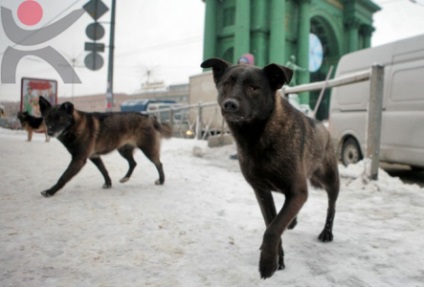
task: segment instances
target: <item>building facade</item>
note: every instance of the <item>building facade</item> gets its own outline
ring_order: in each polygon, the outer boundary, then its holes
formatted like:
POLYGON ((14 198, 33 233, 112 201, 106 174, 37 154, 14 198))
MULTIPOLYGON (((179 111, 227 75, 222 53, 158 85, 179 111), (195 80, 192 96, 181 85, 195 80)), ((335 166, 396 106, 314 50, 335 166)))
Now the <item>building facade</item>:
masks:
MULTIPOLYGON (((249 53, 253 55, 257 66, 264 66, 270 63, 278 63, 289 67, 296 71, 292 84, 301 84, 315 81, 324 80, 331 66, 335 68, 341 56, 347 53, 370 47, 372 34, 374 30, 372 16, 381 8, 370 0, 204 0, 206 6, 204 44, 203 58, 220 57, 235 64, 242 55, 249 53)), ((300 103, 310 103, 313 107, 316 97, 305 93, 300 95, 300 103)))
MULTIPOLYGON (((135 94, 131 94, 131 95, 119 93, 114 94, 114 103, 112 111, 120 111, 122 103, 128 100, 154 99, 157 100, 174 100, 178 103, 187 104, 189 95, 189 88, 188 84, 179 84, 177 85, 170 85, 165 89, 159 90, 145 91, 135 94)), ((88 112, 104 112, 106 108, 106 94, 99 94, 97 95, 92 95, 72 97, 59 97, 58 100, 59 104, 68 101, 72 102, 77 109, 88 112)))

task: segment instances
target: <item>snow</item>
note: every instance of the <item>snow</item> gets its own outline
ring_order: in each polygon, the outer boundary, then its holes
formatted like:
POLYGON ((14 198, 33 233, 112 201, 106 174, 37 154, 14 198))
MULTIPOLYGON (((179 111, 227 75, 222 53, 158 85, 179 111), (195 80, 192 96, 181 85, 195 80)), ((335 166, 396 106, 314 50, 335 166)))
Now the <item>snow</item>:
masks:
MULTIPOLYGON (((0 129, 1 180, 0 203, 0 278, 1 286, 190 286, 375 286, 423 286, 424 278, 424 207, 424 190, 416 185, 408 185, 380 170, 379 180, 370 182, 364 176, 365 162, 346 168, 340 166, 341 188, 334 228, 334 242, 322 243, 316 239, 324 224, 327 199, 324 191, 311 189, 309 199, 301 211, 297 227, 284 233, 284 241, 286 269, 275 273, 273 277, 264 281, 260 279, 258 271, 259 249, 265 227, 253 192, 240 173, 237 162, 228 157, 235 152, 234 146, 210 149, 204 141, 177 139, 164 140, 162 146, 162 159, 166 176, 165 186, 153 185, 158 176, 154 166, 139 152, 135 155, 138 165, 130 181, 124 184, 118 182, 127 170, 127 162, 115 152, 103 157, 114 185, 109 191, 102 189, 103 180, 98 170, 89 161, 80 173, 52 198, 43 198, 39 192, 52 186, 68 165, 71 156, 56 138, 45 144, 43 135, 35 134, 32 142, 26 142, 26 132, 0 129)), ((278 206, 282 205, 285 197, 276 193, 274 197, 278 206)))

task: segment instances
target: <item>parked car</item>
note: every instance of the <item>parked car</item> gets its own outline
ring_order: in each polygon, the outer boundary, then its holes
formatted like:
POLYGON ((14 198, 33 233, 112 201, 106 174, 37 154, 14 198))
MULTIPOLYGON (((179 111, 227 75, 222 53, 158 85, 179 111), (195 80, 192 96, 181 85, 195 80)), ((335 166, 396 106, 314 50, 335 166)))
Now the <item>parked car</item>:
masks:
POLYGON ((187 120, 187 110, 180 110, 176 108, 181 107, 181 105, 176 103, 165 103, 161 102, 163 103, 150 103, 148 104, 146 112, 150 114, 154 114, 161 122, 170 122, 170 110, 174 108, 175 110, 173 113, 173 122, 176 123, 180 123, 185 120, 187 120))
POLYGON ((173 100, 166 100, 146 99, 135 99, 133 100, 128 100, 123 102, 120 107, 121 107, 121 111, 143 112, 146 112, 149 104, 158 103, 171 103, 175 104, 177 102, 173 100))

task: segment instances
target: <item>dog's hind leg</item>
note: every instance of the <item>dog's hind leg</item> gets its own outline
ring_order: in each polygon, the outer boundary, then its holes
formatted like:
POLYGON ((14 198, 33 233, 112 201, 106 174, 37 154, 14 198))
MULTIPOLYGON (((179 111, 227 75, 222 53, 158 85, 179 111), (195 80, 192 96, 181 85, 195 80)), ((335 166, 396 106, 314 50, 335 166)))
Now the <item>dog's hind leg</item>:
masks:
POLYGON ((111 180, 108 174, 108 172, 103 162, 100 157, 96 156, 97 157, 91 157, 90 159, 92 163, 97 167, 103 176, 105 181, 103 188, 107 189, 110 188, 111 188, 112 184, 111 180))
POLYGON ((335 215, 336 209, 336 201, 338 197, 339 191, 339 178, 338 173, 337 164, 333 164, 332 166, 328 166, 327 170, 319 174, 319 176, 315 174, 311 179, 311 182, 313 185, 318 187, 320 182, 322 187, 326 190, 328 197, 328 206, 326 219, 323 231, 319 234, 318 239, 323 242, 329 242, 333 240, 333 234, 332 232, 335 215))
POLYGON ((155 162, 153 162, 155 165, 157 169, 159 175, 159 179, 155 181, 155 184, 158 185, 163 185, 165 180, 165 174, 164 176, 163 166, 161 162, 159 161, 155 162))
POLYGON ((45 136, 45 142, 49 142, 50 138, 48 134, 47 135, 47 131, 46 129, 45 136))
POLYGON ((133 157, 133 153, 134 147, 130 145, 126 145, 118 149, 119 154, 127 160, 129 165, 129 168, 125 176, 121 179, 120 180, 121 183, 127 182, 130 178, 137 164, 135 161, 133 157))
POLYGON ((165 182, 165 177, 162 164, 160 161, 159 150, 159 146, 153 146, 149 148, 143 147, 139 147, 148 159, 154 164, 157 169, 159 175, 159 179, 155 181, 156 186, 157 185, 161 185, 165 182))
POLYGON ((48 130, 44 120, 43 121, 41 128, 41 131, 44 131, 45 137, 45 142, 49 142, 50 138, 50 136, 48 134, 48 130))

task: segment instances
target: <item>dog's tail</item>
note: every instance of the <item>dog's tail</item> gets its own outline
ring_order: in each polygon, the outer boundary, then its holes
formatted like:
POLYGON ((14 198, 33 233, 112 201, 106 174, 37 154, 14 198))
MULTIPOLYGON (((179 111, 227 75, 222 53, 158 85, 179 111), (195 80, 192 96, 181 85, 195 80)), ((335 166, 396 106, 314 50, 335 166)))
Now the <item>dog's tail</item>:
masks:
POLYGON ((167 123, 159 123, 159 122, 156 117, 151 117, 152 120, 154 128, 159 132, 163 138, 171 138, 173 133, 172 131, 172 127, 167 123))

